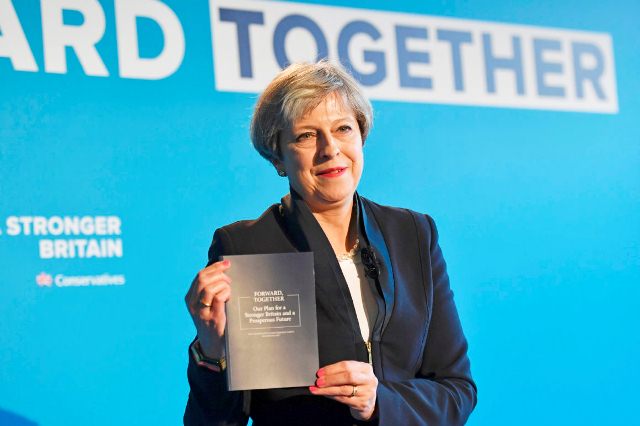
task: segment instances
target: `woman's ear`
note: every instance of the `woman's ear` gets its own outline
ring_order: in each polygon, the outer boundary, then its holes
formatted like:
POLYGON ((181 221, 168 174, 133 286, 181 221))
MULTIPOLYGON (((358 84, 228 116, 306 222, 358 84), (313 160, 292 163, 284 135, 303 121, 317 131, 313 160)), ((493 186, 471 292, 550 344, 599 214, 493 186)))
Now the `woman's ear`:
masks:
POLYGON ((278 175, 282 177, 286 177, 288 175, 287 174, 282 163, 278 160, 276 159, 272 159, 271 162, 275 168, 277 172, 278 175))

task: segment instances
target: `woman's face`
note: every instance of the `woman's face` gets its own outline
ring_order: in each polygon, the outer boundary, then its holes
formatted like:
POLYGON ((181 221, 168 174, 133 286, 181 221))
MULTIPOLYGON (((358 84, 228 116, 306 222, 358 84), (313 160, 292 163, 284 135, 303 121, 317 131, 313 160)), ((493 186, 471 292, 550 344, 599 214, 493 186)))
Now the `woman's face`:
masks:
POLYGON ((283 132, 280 139, 281 161, 276 161, 275 165, 286 171, 291 187, 300 195, 313 211, 325 211, 351 202, 359 182, 363 169, 363 144, 358 123, 352 110, 344 104, 341 95, 334 93, 329 95, 315 108, 306 115, 295 121, 290 128, 283 132))

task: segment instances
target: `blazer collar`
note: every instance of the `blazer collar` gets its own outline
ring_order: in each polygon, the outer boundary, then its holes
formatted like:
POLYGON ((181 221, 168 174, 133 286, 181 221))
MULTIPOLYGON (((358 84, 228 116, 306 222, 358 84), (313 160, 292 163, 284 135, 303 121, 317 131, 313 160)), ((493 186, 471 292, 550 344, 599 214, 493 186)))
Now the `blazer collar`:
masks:
POLYGON ((377 320, 373 335, 373 340, 376 341, 380 340, 381 335, 389 322, 394 307, 395 299, 395 283, 392 263, 382 227, 378 221, 372 209, 372 203, 365 198, 357 195, 358 206, 359 205, 361 233, 361 245, 372 251, 378 268, 378 276, 375 283, 383 297, 384 303, 384 316, 381 324, 377 320))
POLYGON ((359 327, 348 287, 330 243, 324 232, 308 207, 301 197, 291 188, 291 193, 282 199, 282 211, 290 238, 299 251, 311 251, 314 255, 314 266, 316 285, 316 302, 318 311, 327 312, 327 317, 347 326, 352 332, 352 337, 354 342, 360 341, 359 327))
MULTIPOLYGON (((316 275, 316 290, 318 298, 324 295, 331 301, 331 309, 337 317, 351 326, 352 330, 360 330, 348 287, 329 240, 301 196, 291 189, 291 193, 281 199, 281 211, 288 229, 288 233, 296 248, 301 251, 312 251, 314 255, 314 264, 316 275)), ((393 310, 395 285, 391 260, 382 230, 371 208, 371 202, 355 193, 355 210, 361 247, 367 247, 374 252, 379 273, 377 279, 370 279, 370 284, 376 287, 384 300, 383 306, 379 306, 379 312, 384 314, 376 323, 373 329, 373 340, 379 340, 381 335, 389 321, 393 310)), ((362 335, 354 333, 354 341, 360 341, 362 335)))

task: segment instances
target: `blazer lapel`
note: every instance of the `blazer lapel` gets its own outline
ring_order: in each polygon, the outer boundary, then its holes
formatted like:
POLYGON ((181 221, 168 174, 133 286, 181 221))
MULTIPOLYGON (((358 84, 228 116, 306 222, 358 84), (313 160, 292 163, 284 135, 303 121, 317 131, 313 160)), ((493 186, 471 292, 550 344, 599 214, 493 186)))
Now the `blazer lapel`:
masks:
POLYGON ((314 255, 314 266, 316 277, 316 294, 319 325, 321 320, 336 322, 335 318, 351 330, 353 342, 361 342, 359 326, 347 284, 330 243, 319 224, 303 200, 295 191, 291 190, 291 194, 282 198, 282 211, 289 234, 295 246, 301 251, 312 251, 314 255))
POLYGON ((380 291, 384 299, 384 318, 381 326, 376 325, 373 336, 373 340, 379 341, 382 333, 388 324, 392 314, 395 300, 395 284, 393 272, 393 268, 388 249, 380 226, 375 217, 368 200, 358 195, 357 198, 362 219, 362 230, 371 250, 374 252, 379 272, 377 279, 380 291))

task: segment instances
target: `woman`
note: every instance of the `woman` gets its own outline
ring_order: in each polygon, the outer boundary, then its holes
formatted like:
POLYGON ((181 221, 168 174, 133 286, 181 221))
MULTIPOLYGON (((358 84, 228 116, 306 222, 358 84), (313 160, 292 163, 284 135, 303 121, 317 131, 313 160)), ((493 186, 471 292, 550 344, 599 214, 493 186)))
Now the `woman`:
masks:
POLYGON ((324 61, 314 64, 293 64, 276 76, 257 101, 251 128, 252 142, 259 153, 273 164, 278 174, 288 178, 291 192, 256 220, 236 222, 215 231, 207 266, 197 274, 185 298, 198 333, 191 346, 188 376, 191 390, 184 418, 185 425, 246 424, 248 414, 257 426, 270 424, 341 425, 376 423, 383 425, 464 424, 476 402, 476 388, 470 374, 467 345, 458 319, 433 219, 408 210, 380 206, 360 196, 356 191, 363 169, 363 146, 372 123, 371 107, 353 78, 339 66, 324 61), (237 392, 227 392, 224 371, 224 306, 234 286, 225 272, 234 265, 217 259, 222 255, 287 252, 314 251, 314 261, 320 366, 314 387, 237 392))

